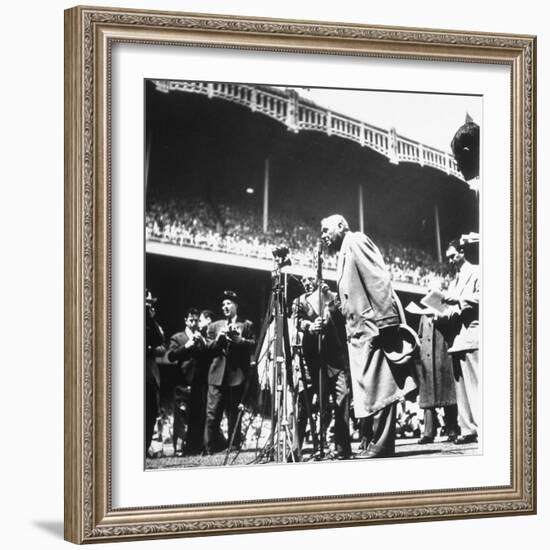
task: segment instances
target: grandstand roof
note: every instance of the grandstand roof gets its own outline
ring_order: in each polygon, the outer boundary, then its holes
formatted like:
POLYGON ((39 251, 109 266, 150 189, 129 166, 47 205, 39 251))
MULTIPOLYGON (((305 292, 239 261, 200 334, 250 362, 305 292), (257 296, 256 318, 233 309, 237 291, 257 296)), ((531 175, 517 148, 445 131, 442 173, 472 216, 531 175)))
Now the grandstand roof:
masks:
POLYGON ((353 229, 358 229, 357 186, 363 184, 367 232, 433 249, 434 234, 433 219, 434 204, 438 204, 443 242, 463 233, 478 229, 478 201, 466 183, 435 169, 410 163, 391 164, 379 153, 338 137, 315 132, 290 132, 278 122, 244 107, 218 99, 192 94, 162 94, 150 82, 147 87, 147 133, 151 140, 149 192, 191 193, 204 195, 213 201, 239 200, 260 212, 265 159, 270 158, 270 208, 318 223, 322 217, 338 211, 348 218, 353 229), (251 195, 244 192, 248 186, 259 191, 251 195))
POLYGON ((444 94, 419 94, 358 90, 289 88, 228 82, 214 82, 175 80, 153 80, 157 90, 167 94, 171 92, 203 95, 236 103, 274 119, 283 124, 292 132, 307 131, 316 131, 350 140, 381 153, 392 163, 409 162, 430 166, 464 180, 453 154, 448 149, 448 140, 457 127, 456 122, 449 125, 449 116, 458 113, 452 99, 468 100, 461 106, 472 109, 482 104, 480 99, 444 94), (430 127, 434 133, 444 132, 445 140, 444 148, 440 149, 399 134, 393 124, 391 128, 385 129, 375 126, 364 118, 360 119, 325 106, 336 101, 348 112, 362 111, 368 103, 378 104, 377 115, 390 112, 394 120, 417 122, 416 132, 430 127), (321 106, 303 97, 304 92, 319 94, 326 104, 321 106), (442 120, 447 118, 447 124, 442 120))
POLYGON ((451 152, 450 143, 455 132, 464 122, 467 114, 479 124, 482 118, 482 97, 471 95, 384 91, 378 90, 335 90, 323 88, 306 88, 297 90, 303 97, 325 107, 385 129, 393 127, 401 134, 412 140, 432 146, 446 152, 451 152))

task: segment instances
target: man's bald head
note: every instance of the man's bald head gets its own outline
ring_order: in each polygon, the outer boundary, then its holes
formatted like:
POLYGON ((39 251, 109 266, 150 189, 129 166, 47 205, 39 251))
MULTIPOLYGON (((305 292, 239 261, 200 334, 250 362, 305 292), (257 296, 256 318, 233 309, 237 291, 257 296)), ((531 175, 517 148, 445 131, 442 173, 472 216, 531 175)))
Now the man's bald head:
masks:
POLYGON ((345 235, 349 230, 349 225, 346 219, 341 214, 335 214, 324 218, 321 222, 321 239, 327 248, 332 251, 339 251, 345 235))

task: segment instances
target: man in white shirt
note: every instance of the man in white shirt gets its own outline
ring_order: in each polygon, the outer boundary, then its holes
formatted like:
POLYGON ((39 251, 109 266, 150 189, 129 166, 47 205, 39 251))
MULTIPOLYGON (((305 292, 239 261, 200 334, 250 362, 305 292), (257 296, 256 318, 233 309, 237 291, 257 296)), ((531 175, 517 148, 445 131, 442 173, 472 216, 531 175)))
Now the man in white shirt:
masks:
MULTIPOLYGON (((479 298, 480 293, 479 266, 469 262, 465 256, 465 244, 455 240, 448 244, 446 255, 449 262, 459 268, 455 278, 450 285, 444 301, 451 306, 446 316, 451 324, 451 345, 448 351, 452 355, 459 420, 461 435, 454 443, 459 444, 474 443, 478 441, 479 418, 479 298)), ((477 247, 477 242, 468 243, 477 247)))

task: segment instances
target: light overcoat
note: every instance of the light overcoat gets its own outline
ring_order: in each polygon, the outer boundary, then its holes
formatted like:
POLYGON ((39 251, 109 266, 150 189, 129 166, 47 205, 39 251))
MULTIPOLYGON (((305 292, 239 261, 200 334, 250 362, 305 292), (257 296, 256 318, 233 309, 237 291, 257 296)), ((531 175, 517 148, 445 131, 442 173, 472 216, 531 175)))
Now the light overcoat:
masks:
POLYGON ((419 386, 419 407, 424 408, 442 407, 456 405, 455 381, 453 375, 452 359, 448 351, 448 323, 443 320, 435 320, 431 315, 422 315, 418 331, 420 342, 420 359, 417 365, 417 375, 419 386))
POLYGON ((449 349, 449 353, 460 353, 479 349, 479 301, 480 291, 479 266, 470 263, 465 261, 456 277, 449 287, 449 293, 456 295, 460 300, 460 304, 451 307, 447 316, 452 326, 451 331, 451 345, 449 349))
POLYGON ((397 401, 417 387, 411 374, 410 364, 397 366, 389 363, 380 345, 379 333, 382 329, 399 325, 402 321, 396 295, 392 288, 390 274, 376 245, 365 234, 348 232, 344 237, 339 255, 337 273, 338 289, 342 312, 345 318, 354 408, 356 418, 366 417, 397 401))

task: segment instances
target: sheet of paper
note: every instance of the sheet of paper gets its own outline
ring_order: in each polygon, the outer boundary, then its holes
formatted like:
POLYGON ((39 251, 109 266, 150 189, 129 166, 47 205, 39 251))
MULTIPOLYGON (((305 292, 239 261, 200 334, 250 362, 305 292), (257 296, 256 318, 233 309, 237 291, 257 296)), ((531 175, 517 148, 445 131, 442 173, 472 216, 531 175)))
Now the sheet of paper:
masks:
POLYGON ((425 308, 421 308, 417 303, 411 301, 406 307, 405 310, 409 313, 417 315, 433 315, 438 313, 433 309, 429 307, 425 308))
POLYGON ((421 300, 421 304, 434 310, 439 314, 444 314, 449 306, 443 302, 444 295, 438 290, 432 290, 421 300))

